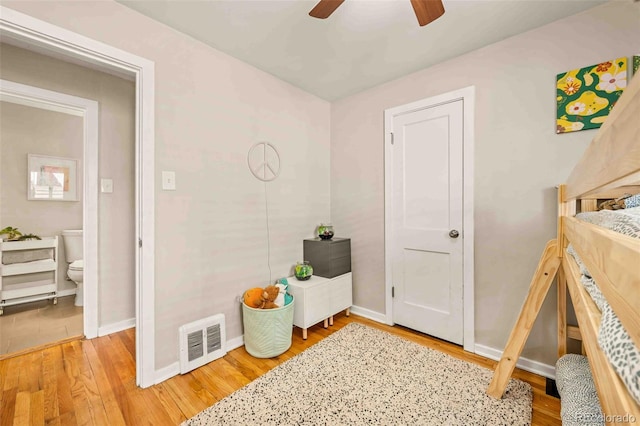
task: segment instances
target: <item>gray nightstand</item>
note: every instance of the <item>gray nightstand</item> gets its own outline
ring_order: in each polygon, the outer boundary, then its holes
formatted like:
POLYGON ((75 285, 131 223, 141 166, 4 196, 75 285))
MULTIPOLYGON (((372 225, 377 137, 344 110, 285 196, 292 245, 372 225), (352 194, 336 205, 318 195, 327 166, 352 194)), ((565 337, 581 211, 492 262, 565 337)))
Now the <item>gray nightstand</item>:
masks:
POLYGON ((335 237, 329 240, 323 240, 319 238, 307 239, 303 240, 303 259, 310 262, 313 269, 313 275, 328 278, 333 278, 351 272, 351 261, 350 238, 339 238, 335 237))

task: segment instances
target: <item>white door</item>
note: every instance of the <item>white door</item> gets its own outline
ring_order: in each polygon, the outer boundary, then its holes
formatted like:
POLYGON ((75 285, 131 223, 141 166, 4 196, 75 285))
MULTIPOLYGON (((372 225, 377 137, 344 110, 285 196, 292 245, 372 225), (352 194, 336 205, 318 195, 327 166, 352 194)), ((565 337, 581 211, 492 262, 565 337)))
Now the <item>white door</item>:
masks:
POLYGON ((392 131, 393 137, 391 170, 392 175, 391 202, 391 239, 390 243, 393 293, 393 322, 462 345, 464 332, 463 309, 463 99, 392 116, 392 131))

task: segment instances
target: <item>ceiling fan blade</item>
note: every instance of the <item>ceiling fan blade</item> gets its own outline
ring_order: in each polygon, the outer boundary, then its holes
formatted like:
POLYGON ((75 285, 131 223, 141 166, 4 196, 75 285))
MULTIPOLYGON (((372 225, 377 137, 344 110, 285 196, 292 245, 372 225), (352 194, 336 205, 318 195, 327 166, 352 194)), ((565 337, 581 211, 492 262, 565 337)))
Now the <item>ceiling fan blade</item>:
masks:
POLYGON ((441 0, 411 0, 412 5, 420 26, 423 26, 435 20, 444 14, 445 10, 441 0))
POLYGON ((320 0, 319 2, 309 13, 310 16, 321 19, 325 19, 331 15, 345 0, 320 0))

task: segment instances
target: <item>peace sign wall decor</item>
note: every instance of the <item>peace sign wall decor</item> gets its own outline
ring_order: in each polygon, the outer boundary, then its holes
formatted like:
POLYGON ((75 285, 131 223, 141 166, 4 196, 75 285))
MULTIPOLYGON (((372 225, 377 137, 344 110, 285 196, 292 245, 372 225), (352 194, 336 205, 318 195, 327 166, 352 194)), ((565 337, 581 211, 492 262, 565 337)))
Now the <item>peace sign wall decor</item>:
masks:
POLYGON ((280 172, 280 156, 275 146, 268 142, 258 142, 251 147, 248 153, 247 159, 249 168, 252 174, 259 180, 266 182, 275 180, 278 176, 280 172))

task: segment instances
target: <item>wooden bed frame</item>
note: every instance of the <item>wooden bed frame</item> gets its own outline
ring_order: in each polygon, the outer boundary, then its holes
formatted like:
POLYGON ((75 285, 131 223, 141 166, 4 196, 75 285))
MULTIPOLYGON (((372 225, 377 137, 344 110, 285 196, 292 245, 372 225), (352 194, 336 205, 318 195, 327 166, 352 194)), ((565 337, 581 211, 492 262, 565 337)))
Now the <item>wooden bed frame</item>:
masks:
POLYGON ((580 282, 580 269, 572 257, 566 255, 565 248, 571 243, 636 345, 640 348, 640 240, 581 221, 574 217, 577 211, 596 211, 598 200, 616 198, 625 193, 640 194, 640 76, 632 79, 601 128, 564 185, 560 185, 558 193, 558 238, 548 243, 532 280, 528 295, 496 369, 487 393, 494 398, 501 398, 541 306, 553 280, 557 275, 558 305, 558 357, 567 353, 567 338, 582 340, 583 352, 587 355, 605 418, 609 420, 610 416, 635 416, 636 421, 640 421, 640 408, 613 369, 597 343, 601 313, 580 282), (566 319, 567 287, 580 327, 568 326, 566 319))

